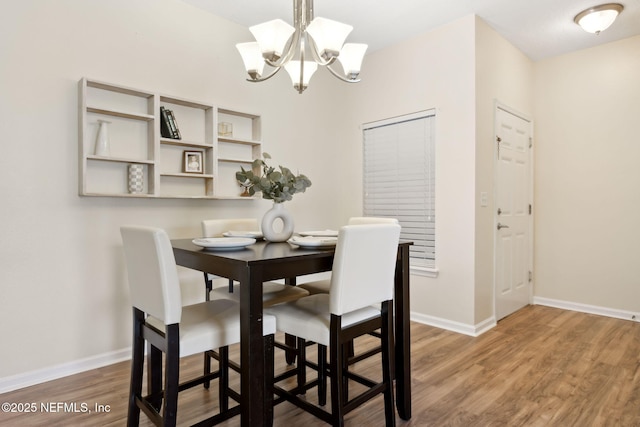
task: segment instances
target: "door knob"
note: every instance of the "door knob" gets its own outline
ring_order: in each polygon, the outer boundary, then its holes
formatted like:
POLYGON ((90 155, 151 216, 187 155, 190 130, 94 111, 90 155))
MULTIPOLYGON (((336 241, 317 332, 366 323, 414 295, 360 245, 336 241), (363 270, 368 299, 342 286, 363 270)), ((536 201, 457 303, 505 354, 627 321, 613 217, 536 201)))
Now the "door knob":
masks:
POLYGON ((501 224, 502 223, 498 223, 497 225, 497 229, 499 230, 503 228, 509 228, 509 226, 501 224))

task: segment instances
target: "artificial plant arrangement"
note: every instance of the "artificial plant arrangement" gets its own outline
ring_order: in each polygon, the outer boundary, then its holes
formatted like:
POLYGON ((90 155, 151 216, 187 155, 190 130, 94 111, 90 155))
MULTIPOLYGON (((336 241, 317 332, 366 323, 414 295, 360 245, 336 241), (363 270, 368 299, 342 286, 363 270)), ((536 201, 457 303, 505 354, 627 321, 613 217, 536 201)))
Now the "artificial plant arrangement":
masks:
POLYGON ((265 160, 272 158, 268 153, 264 152, 261 159, 255 159, 252 164, 252 170, 245 170, 241 165, 241 171, 236 172, 236 179, 242 186, 248 189, 249 196, 253 196, 258 192, 262 192, 262 198, 272 200, 276 203, 280 203, 291 200, 295 193, 305 192, 312 184, 308 177, 303 174, 294 175, 289 168, 284 167, 280 165, 279 170, 267 164, 265 160), (262 173, 258 176, 252 171, 260 168, 262 173))

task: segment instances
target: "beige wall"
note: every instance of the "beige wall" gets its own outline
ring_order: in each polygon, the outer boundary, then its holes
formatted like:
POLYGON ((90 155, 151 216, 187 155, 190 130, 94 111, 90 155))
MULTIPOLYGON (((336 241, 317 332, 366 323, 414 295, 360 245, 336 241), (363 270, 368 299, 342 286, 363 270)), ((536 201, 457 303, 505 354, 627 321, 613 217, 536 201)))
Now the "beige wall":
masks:
MULTIPOLYGON (((433 31, 391 47, 368 55, 363 66, 362 82, 358 84, 351 106, 349 115, 353 122, 359 124, 429 109, 436 108, 436 213, 437 267, 440 271, 438 278, 411 276, 411 307, 414 314, 427 316, 420 320, 445 319, 467 325, 473 324, 474 250, 474 204, 475 136, 474 131, 475 113, 474 90, 474 16, 469 16, 433 31)), ((357 182, 361 188, 361 178, 357 182)))
POLYGON ((535 64, 535 185, 535 294, 537 298, 545 298, 636 312, 640 311, 640 282, 637 269, 640 237, 638 222, 640 206, 640 140, 639 136, 640 94, 640 36, 541 61, 535 64))

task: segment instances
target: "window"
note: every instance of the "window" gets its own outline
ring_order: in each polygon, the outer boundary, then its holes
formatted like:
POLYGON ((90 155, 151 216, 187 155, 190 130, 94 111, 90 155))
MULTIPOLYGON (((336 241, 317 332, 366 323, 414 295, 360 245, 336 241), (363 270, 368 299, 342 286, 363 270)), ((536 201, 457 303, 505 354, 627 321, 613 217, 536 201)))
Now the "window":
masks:
POLYGON ((363 124, 364 168, 364 216, 396 217, 402 226, 401 239, 413 241, 410 253, 412 267, 435 268, 435 152, 434 145, 435 109, 371 123, 363 124))

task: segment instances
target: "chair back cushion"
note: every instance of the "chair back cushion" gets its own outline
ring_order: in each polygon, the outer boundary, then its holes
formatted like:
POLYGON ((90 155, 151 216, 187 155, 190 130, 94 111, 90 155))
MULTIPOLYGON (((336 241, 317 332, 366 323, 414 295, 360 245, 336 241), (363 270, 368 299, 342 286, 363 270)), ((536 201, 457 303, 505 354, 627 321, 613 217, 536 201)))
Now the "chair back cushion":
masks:
POLYGON ((182 309, 181 294, 177 269, 172 247, 167 233, 162 229, 138 226, 122 226, 121 231, 127 268, 132 305, 146 313, 162 321, 167 325, 180 322, 182 309))
POLYGON ((258 220, 254 218, 240 218, 236 219, 220 219, 202 220, 202 237, 222 237, 222 233, 229 231, 258 231, 259 229, 258 220))
POLYGON ((393 223, 398 224, 398 220, 394 218, 380 217, 351 217, 348 221, 348 225, 376 224, 383 223, 393 223))
POLYGON ((340 228, 332 272, 330 292, 330 310, 332 314, 340 315, 384 301, 393 299, 394 278, 398 244, 401 227, 396 223, 348 225, 340 228))

